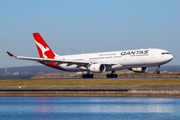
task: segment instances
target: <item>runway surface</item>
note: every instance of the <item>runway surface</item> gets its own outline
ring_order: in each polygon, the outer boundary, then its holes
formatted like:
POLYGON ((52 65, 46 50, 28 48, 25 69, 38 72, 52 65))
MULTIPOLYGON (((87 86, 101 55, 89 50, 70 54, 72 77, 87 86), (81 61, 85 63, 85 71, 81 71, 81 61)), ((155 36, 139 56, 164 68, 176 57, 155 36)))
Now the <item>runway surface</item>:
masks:
MULTIPOLYGON (((172 77, 170 78, 46 78, 32 79, 29 80, 33 80, 52 80, 50 79, 55 80, 69 80, 67 79, 72 80, 89 80, 100 79, 104 80, 103 79, 105 80, 110 79, 108 80, 115 79, 119 79, 117 80, 125 79, 129 80, 127 79, 180 79, 180 78, 176 78, 172 77)), ((20 78, 19 80, 21 80, 20 78)))

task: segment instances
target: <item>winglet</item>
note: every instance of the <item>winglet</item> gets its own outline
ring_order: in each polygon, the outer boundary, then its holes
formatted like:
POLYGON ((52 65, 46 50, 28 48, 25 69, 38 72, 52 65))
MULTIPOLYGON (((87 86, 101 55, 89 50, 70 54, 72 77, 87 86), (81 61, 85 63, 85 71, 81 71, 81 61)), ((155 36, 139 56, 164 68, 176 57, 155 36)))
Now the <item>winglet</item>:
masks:
POLYGON ((7 54, 12 57, 15 57, 13 54, 7 51, 7 54))

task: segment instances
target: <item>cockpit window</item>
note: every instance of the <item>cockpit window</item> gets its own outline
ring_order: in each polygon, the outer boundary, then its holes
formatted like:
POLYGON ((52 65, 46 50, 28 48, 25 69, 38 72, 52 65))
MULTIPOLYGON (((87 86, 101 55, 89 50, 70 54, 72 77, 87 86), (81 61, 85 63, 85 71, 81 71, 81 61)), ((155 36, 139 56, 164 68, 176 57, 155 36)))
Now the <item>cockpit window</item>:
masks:
POLYGON ((168 52, 163 52, 162 55, 169 54, 171 53, 168 52))

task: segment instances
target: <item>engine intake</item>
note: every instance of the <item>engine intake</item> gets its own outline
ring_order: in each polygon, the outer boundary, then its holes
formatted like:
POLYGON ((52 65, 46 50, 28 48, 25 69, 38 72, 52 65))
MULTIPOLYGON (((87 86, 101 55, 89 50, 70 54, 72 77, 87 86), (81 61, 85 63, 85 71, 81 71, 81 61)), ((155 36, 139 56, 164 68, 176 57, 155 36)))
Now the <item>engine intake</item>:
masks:
POLYGON ((143 67, 141 68, 132 68, 128 69, 136 73, 143 73, 147 71, 149 69, 147 67, 143 67))
POLYGON ((107 67, 103 64, 92 64, 89 68, 90 71, 93 72, 100 73, 105 72, 106 68, 107 67))

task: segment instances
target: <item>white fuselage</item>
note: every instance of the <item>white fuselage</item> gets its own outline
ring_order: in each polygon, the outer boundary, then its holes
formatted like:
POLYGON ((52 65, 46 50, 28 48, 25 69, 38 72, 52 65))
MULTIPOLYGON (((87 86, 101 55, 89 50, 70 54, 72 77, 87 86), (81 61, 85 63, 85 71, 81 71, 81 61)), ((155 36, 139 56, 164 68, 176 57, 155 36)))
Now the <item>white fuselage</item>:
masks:
POLYGON ((30 60, 35 61, 48 66, 56 69, 61 70, 72 72, 76 72, 87 71, 87 75, 83 74, 82 77, 85 78, 93 78, 93 74, 89 74, 90 72, 101 73, 107 71, 112 71, 112 73, 111 74, 107 74, 107 78, 117 78, 117 74, 112 74, 116 71, 119 70, 128 69, 135 72, 143 73, 147 71, 147 67, 151 67, 156 66, 157 70, 155 71, 156 75, 160 73, 159 69, 160 65, 166 64, 167 63, 173 59, 172 55, 168 53, 168 51, 160 49, 149 49, 129 50, 119 51, 109 52, 91 53, 87 54, 67 55, 62 56, 58 55, 54 52, 50 48, 38 32, 37 33, 33 33, 33 35, 35 42, 40 58, 30 57, 20 56, 16 56, 11 53, 7 51, 8 55, 17 59, 30 60))
MULTIPOLYGON (((131 68, 144 67, 150 67, 162 65, 166 63, 167 63, 173 59, 173 57, 172 55, 168 53, 168 51, 160 49, 141 49, 137 50, 129 50, 121 51, 107 52, 95 53, 83 54, 71 55, 61 56, 57 56, 56 59, 64 60, 79 61, 90 61, 88 62, 94 64, 98 63, 105 64, 107 63, 109 65, 106 65, 106 71, 113 71, 131 68)), ((62 70, 74 72, 81 71, 87 71, 87 67, 74 64, 62 63, 63 64, 59 64, 59 66, 62 70)))

